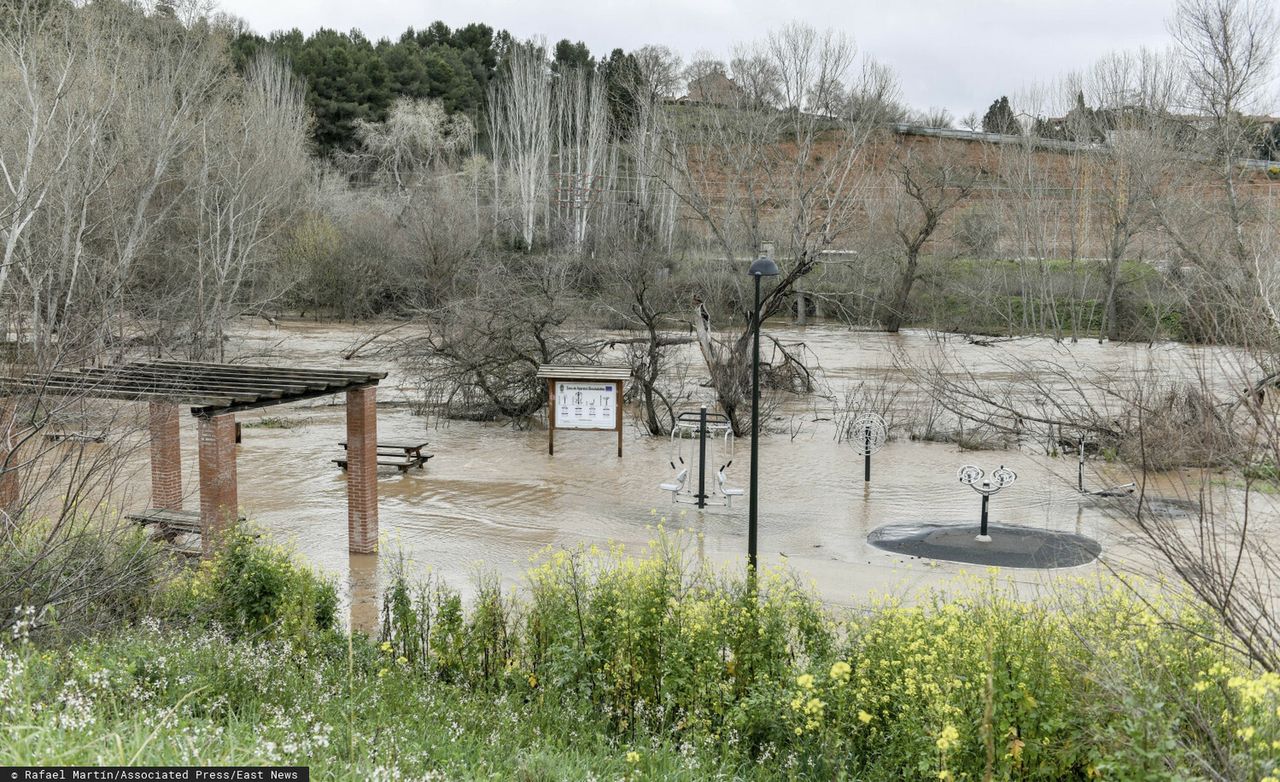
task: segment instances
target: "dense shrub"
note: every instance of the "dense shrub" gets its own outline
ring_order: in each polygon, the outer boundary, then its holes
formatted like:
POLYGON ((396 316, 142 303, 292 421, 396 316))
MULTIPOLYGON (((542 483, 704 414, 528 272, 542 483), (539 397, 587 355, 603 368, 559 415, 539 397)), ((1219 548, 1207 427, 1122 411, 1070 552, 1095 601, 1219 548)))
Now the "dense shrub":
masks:
POLYGON ((335 627, 338 599, 333 583, 300 566, 280 547, 261 544, 247 531, 238 530, 230 534, 222 551, 175 581, 167 592, 168 618, 201 626, 217 625, 232 637, 284 638, 305 644, 335 627))
POLYGON ((79 635, 98 631, 133 619, 150 608, 158 584, 163 583, 165 567, 160 552, 135 525, 122 525, 116 517, 103 513, 70 513, 56 519, 21 517, 0 532, 0 635, 24 636, 79 635))
POLYGON ((919 778, 1172 779, 1206 761, 1259 777, 1273 770, 1273 740, 1280 739, 1280 678, 1252 675, 1219 644, 1216 625, 1189 604, 1158 596, 1141 599, 1123 582, 1068 583, 1056 603, 1025 602, 990 580, 975 579, 971 598, 937 595, 914 607, 889 601, 848 617, 836 617, 783 572, 764 573, 756 586, 745 578, 729 578, 690 559, 679 538, 659 537, 645 557, 631 557, 623 549, 551 552, 530 571, 527 599, 516 601, 488 584, 468 616, 456 594, 434 582, 416 592, 402 573, 393 580, 384 625, 383 654, 428 677, 531 698, 550 698, 606 717, 610 732, 633 741, 643 736, 664 736, 716 754, 732 751, 745 763, 785 761, 785 768, 818 778, 903 779, 919 778))

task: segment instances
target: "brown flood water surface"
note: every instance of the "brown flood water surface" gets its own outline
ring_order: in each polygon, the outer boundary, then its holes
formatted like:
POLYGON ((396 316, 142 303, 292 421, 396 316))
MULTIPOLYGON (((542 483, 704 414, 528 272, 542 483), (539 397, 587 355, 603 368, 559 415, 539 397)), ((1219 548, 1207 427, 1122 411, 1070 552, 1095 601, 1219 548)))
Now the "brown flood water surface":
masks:
MULTIPOLYGON (((507 585, 519 584, 532 556, 544 548, 619 543, 632 551, 643 550, 661 520, 669 530, 686 530, 697 553, 720 566, 737 567, 745 563, 747 497, 735 498, 733 509, 678 506, 657 485, 672 478, 669 440, 645 436, 628 421, 623 458, 615 457, 613 432, 560 432, 554 457, 548 456, 545 429, 517 430, 508 425, 437 421, 414 415, 405 403, 411 390, 390 360, 361 359, 351 363, 392 372, 379 390, 379 431, 382 439, 424 439, 435 456, 422 471, 380 473, 381 561, 402 553, 415 572, 431 571, 467 594, 477 571, 496 571, 507 585)), ((906 558, 876 549, 865 541, 870 530, 883 524, 915 521, 976 523, 980 498, 955 478, 958 467, 971 462, 989 471, 1004 463, 1017 471, 1020 480, 991 499, 992 521, 1079 533, 1097 539, 1110 562, 1142 561, 1132 530, 1075 490, 1076 460, 1015 451, 961 452, 956 445, 893 439, 874 458, 872 484, 863 484, 861 458, 836 440, 829 401, 789 402, 779 425, 797 433, 770 434, 761 439, 760 542, 762 566, 785 565, 832 603, 855 604, 875 594, 919 595, 925 587, 959 587, 959 574, 982 568, 906 558)), ((354 586, 356 625, 373 626, 380 557, 351 557, 347 551, 345 474, 332 462, 346 433, 341 397, 321 403, 278 407, 240 416, 246 427, 238 455, 241 506, 251 519, 343 584, 354 586), (258 426, 267 417, 287 419, 295 429, 258 426)), ((771 328, 784 340, 806 342, 836 398, 851 384, 884 377, 893 384, 903 380, 893 368, 893 350, 921 357, 938 346, 926 333, 882 334, 850 331, 834 325, 771 328)), ((340 366, 342 352, 368 332, 332 324, 286 323, 277 328, 244 328, 232 353, 298 366, 340 366)), ((1104 374, 1138 367, 1161 372, 1184 371, 1191 361, 1218 360, 1208 352, 1184 347, 1081 343, 1072 347, 1073 356, 1104 374)), ((1066 348, 1047 340, 1023 340, 985 349, 954 340, 945 344, 971 371, 1007 380, 1003 359, 1012 356, 1064 359, 1066 348)), ((1055 574, 1090 575, 1102 568, 1096 563, 1062 571, 1008 571, 1018 588, 1037 590, 1055 574)), ((184 416, 184 450, 188 507, 196 507, 194 423, 184 416)), ((1094 487, 1131 480, 1126 471, 1090 461, 1087 478, 1094 487)), ((739 441, 728 483, 745 488, 750 448, 739 441)), ((1183 475, 1165 476, 1170 493, 1181 486, 1183 475)), ((906 388, 899 401, 906 405, 919 394, 906 388)))

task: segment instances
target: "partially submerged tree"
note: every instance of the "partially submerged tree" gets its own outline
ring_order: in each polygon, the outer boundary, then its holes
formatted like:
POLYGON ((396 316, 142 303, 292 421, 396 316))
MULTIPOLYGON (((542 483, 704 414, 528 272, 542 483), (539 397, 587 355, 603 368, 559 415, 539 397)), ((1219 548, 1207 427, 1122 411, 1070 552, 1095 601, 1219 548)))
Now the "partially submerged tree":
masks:
POLYGON ((881 298, 879 319, 886 332, 897 333, 908 315, 912 290, 919 279, 921 255, 947 215, 970 195, 977 181, 978 172, 967 163, 954 161, 939 144, 926 142, 923 146, 907 145, 899 147, 890 174, 895 187, 889 218, 895 243, 892 254, 896 271, 892 276, 889 288, 881 298))
MULTIPOLYGON (((855 65, 854 45, 841 35, 794 24, 769 35, 765 41, 738 51, 735 61, 733 100, 701 106, 667 143, 672 174, 663 178, 685 207, 698 216, 708 244, 728 268, 743 270, 733 304, 741 311, 746 301, 745 259, 759 252, 767 239, 776 238, 783 273, 762 299, 762 313, 765 320, 784 309, 797 283, 816 267, 823 251, 852 230, 868 178, 865 151, 878 132, 895 91, 888 71, 867 60, 845 89, 855 65), (830 107, 836 86, 854 97, 848 102, 849 112, 833 117, 815 109, 830 107)), ((723 340, 713 335, 707 310, 696 313, 704 355, 720 405, 740 433, 747 425, 741 411, 747 383, 751 313, 745 312, 745 323, 737 336, 723 340)))

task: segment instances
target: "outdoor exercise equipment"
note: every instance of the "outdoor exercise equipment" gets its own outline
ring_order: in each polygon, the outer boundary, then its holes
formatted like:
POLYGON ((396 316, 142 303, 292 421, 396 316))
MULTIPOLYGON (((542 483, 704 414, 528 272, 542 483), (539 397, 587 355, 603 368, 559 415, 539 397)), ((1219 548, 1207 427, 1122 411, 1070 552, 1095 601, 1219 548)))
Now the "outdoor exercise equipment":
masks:
POLYGON ((961 483, 968 485, 982 496, 980 532, 975 540, 985 543, 992 541, 988 532, 988 505, 990 496, 1013 483, 1017 478, 1017 474, 1002 465, 988 478, 982 469, 973 465, 965 465, 958 470, 958 477, 961 483))
POLYGON ((726 471, 733 464, 734 444, 731 422, 727 416, 717 413, 709 413, 705 404, 697 411, 688 411, 678 414, 671 435, 671 466, 675 473, 673 480, 659 484, 662 490, 671 492, 673 503, 693 504, 700 508, 710 505, 723 505, 731 507, 732 499, 745 493, 744 489, 728 486, 726 471), (715 465, 713 475, 714 483, 708 488, 707 479, 708 465, 715 465), (690 485, 690 469, 696 469, 697 481, 695 490, 690 485), (696 465, 691 451, 686 458, 686 449, 693 450, 693 443, 697 444, 696 465))
POLYGON ((849 438, 856 452, 864 456, 864 482, 871 482, 871 456, 882 448, 887 438, 887 426, 882 416, 873 412, 864 412, 851 422, 848 429, 849 438))
POLYGON ((1086 449, 1085 435, 1081 432, 1077 437, 1078 469, 1077 473, 1078 481, 1078 491, 1083 494, 1088 494, 1099 497, 1125 497, 1133 494, 1136 488, 1136 482, 1132 482, 1094 491, 1086 491, 1084 483, 1084 472, 1086 449))

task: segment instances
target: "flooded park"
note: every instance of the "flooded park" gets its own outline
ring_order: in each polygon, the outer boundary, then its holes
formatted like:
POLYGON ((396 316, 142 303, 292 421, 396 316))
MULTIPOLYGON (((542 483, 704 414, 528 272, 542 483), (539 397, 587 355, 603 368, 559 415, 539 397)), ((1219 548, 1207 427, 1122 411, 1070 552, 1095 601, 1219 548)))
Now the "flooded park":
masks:
MULTIPOLYGON (((734 569, 745 562, 747 497, 737 495, 730 507, 677 504, 660 485, 672 480, 675 458, 693 459, 695 447, 645 433, 628 420, 622 458, 615 457, 613 432, 561 431, 553 455, 548 455, 546 426, 478 423, 419 413, 419 388, 395 362, 373 356, 339 362, 357 344, 376 354, 376 344, 364 344, 380 329, 286 321, 238 329, 230 361, 388 371, 378 388, 378 437, 383 440, 427 442, 432 458, 420 469, 379 469, 380 554, 347 554, 345 473, 334 464, 346 432, 341 396, 240 414, 244 434, 236 453, 242 512, 260 529, 339 581, 357 627, 374 628, 387 559, 402 560, 415 572, 433 574, 468 595, 480 573, 497 573, 508 587, 520 585, 533 557, 547 550, 619 544, 640 555, 658 533, 684 531, 682 545, 714 566, 734 569)), ((1047 448, 1043 441, 964 451, 955 443, 912 440, 911 413, 929 405, 927 390, 911 386, 901 363, 944 352, 982 382, 993 385, 1010 380, 1010 361, 1072 360, 1103 377, 1138 367, 1169 377, 1220 359, 1220 351, 1169 344, 1151 345, 1021 339, 989 347, 916 330, 890 335, 821 324, 769 327, 781 339, 807 346, 822 377, 823 394, 790 395, 773 413, 760 444, 760 566, 782 566, 829 603, 854 606, 890 594, 910 600, 934 589, 966 589, 963 574, 985 571, 974 564, 894 553, 868 543, 872 531, 890 525, 977 525, 981 499, 955 477, 961 465, 1016 469, 1017 481, 991 498, 992 524, 1083 536, 1101 545, 1101 560, 1066 568, 1009 568, 1001 576, 1032 596, 1060 579, 1107 571, 1160 573, 1130 519, 1131 506, 1078 490, 1079 465, 1074 451, 1047 448), (863 459, 847 439, 838 438, 839 402, 853 386, 882 388, 891 396, 889 441, 873 457, 872 479, 864 483, 863 459)), ((1148 504, 1164 499, 1191 527, 1200 470, 1176 470, 1142 477, 1148 504)), ((1091 454, 1082 472, 1088 491, 1135 481, 1132 468, 1091 454)), ((715 443, 728 487, 746 487, 750 451, 743 441, 715 443)), ((183 433, 186 496, 198 485, 194 419, 184 416, 183 433)), ((140 461, 134 503, 145 502, 145 458, 140 461)), ((1266 523, 1271 497, 1254 495, 1253 510, 1266 523)), ((1214 495, 1221 504, 1234 502, 1229 489, 1214 495)))
POLYGON ((17 0, 0 4, 0 776, 21 781, 79 778, 433 781, 971 780, 1280 782, 1280 15, 1275 0, 1156 0, 1072 6, 1069 23, 1043 3, 709 4, 659 13, 642 3, 573 10, 539 4, 256 3, 245 0, 17 0))

